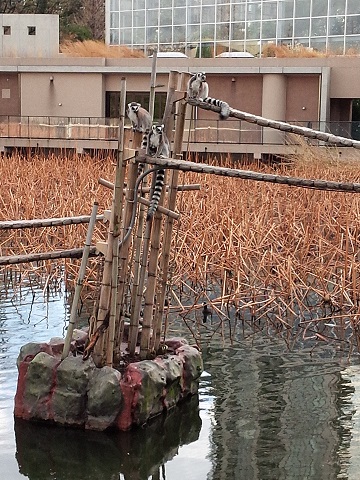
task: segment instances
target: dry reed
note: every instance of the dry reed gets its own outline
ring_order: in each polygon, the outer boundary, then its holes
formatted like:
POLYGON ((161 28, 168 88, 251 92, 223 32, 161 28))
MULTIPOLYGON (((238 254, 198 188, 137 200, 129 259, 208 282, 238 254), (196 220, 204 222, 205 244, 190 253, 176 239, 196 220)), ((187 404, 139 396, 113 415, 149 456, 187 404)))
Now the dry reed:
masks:
MULTIPOLYGON (((319 51, 315 49, 307 47, 299 43, 293 46, 289 45, 277 45, 272 43, 268 43, 263 47, 262 52, 262 57, 266 57, 289 58, 287 57, 305 58, 326 57, 338 55, 343 55, 342 51, 337 53, 337 52, 329 50, 325 51, 319 51)), ((357 49, 352 48, 347 50, 346 55, 351 56, 358 56, 360 52, 357 49)))
POLYGON ((139 50, 130 49, 128 46, 112 46, 108 45, 103 42, 94 40, 86 40, 77 42, 67 41, 63 42, 60 46, 60 50, 63 55, 73 57, 90 57, 113 58, 144 58, 145 56, 143 52, 139 50))
MULTIPOLYGON (((296 343, 312 342, 314 346, 332 341, 339 345, 357 349, 360 342, 360 309, 358 286, 360 274, 359 261, 360 197, 356 194, 320 191, 193 173, 180 174, 179 183, 202 183, 201 191, 179 193, 177 203, 182 218, 174 227, 170 268, 171 304, 169 311, 181 315, 198 342, 219 336, 224 340, 235 341, 239 334, 263 332, 283 338, 289 347, 296 343), (204 322, 203 301, 211 308, 211 321, 204 322)), ((100 204, 99 214, 111 205, 111 191, 97 184, 101 176, 113 181, 114 167, 112 158, 92 158, 84 156, 35 156, 31 158, 15 156, 0 159, 2 192, 0 220, 12 220, 89 214, 94 199, 100 204)), ((360 182, 360 175, 357 162, 341 160, 335 148, 329 149, 308 146, 301 155, 279 165, 241 165, 242 168, 299 177, 329 180, 360 182)), ((86 235, 86 225, 77 225, 45 229, 1 232, 1 255, 82 246, 86 235)), ((74 277, 78 262, 66 262, 65 268, 74 277)), ((105 238, 104 225, 97 225, 96 238, 105 238)), ((87 278, 96 278, 96 268, 91 265, 87 278)), ((53 267, 48 263, 49 275, 53 267)))

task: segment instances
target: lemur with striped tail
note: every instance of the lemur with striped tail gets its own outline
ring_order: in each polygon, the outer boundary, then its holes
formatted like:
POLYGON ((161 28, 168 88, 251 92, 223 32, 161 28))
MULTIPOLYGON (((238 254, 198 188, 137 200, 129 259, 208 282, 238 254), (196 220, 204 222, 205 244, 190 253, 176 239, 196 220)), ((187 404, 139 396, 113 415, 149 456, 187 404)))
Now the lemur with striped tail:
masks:
POLYGON ((133 131, 136 132, 146 133, 150 131, 152 125, 152 121, 151 117, 149 113, 146 109, 142 107, 140 103, 134 102, 129 102, 127 108, 127 114, 132 124, 133 131))
MULTIPOLYGON (((146 154, 152 156, 156 156, 164 158, 168 158, 170 155, 170 143, 164 131, 164 124, 160 125, 153 125, 151 131, 143 136, 142 145, 142 149, 145 150, 146 154)), ((164 184, 165 170, 161 168, 156 173, 154 190, 150 202, 149 209, 147 215, 147 221, 150 221, 153 217, 158 206, 164 184)))
POLYGON ((209 88, 208 84, 206 80, 206 76, 205 72, 198 72, 190 77, 187 87, 187 95, 189 99, 197 99, 210 104, 216 106, 220 107, 220 119, 228 119, 230 112, 230 108, 227 102, 217 99, 208 96, 209 92, 209 88))

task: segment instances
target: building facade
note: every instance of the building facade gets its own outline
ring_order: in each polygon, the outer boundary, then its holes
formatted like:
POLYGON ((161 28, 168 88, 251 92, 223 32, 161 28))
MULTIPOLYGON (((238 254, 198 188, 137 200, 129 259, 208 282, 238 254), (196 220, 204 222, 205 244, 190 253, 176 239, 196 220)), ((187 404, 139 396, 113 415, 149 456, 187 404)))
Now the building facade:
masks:
POLYGON ((9 14, 0 14, 0 57, 33 57, 46 58, 55 56, 59 54, 59 16, 47 14, 23 14, 19 15, 9 14))
POLYGON ((122 44, 149 52, 156 47, 160 51, 180 51, 190 56, 205 57, 213 57, 225 51, 247 51, 260 57, 265 45, 271 43, 293 47, 300 45, 322 51, 326 50, 342 54, 354 49, 358 49, 360 44, 360 0, 106 0, 106 42, 112 45, 122 44))

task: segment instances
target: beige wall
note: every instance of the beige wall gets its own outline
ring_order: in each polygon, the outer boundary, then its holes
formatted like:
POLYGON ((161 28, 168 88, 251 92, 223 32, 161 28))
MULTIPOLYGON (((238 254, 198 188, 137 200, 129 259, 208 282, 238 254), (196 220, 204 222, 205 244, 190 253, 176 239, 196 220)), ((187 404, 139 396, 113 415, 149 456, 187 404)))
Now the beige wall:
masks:
POLYGON ((13 115, 15 116, 20 115, 20 94, 19 89, 18 74, 11 73, 9 74, 3 73, 5 74, 0 74, 0 115, 13 115))
POLYGON ((67 116, 76 117, 104 117, 104 100, 103 81, 101 73, 23 73, 21 76, 21 111, 24 116, 67 116))
MULTIPOLYGON (((109 74, 105 75, 105 91, 120 91, 120 82, 123 76, 126 80, 126 85, 127 91, 132 92, 150 92, 150 73, 141 75, 137 74, 129 74, 126 73, 122 74, 109 74)), ((163 85, 156 88, 156 92, 167 92, 168 80, 168 74, 159 74, 156 78, 156 85, 163 85)))
MULTIPOLYGON (((209 96, 220 99, 229 103, 232 108, 248 112, 257 115, 262 115, 262 75, 241 75, 237 74, 233 75, 229 75, 208 75, 207 77, 209 85, 209 96)), ((209 118, 209 112, 202 110, 198 110, 199 118, 209 118)))

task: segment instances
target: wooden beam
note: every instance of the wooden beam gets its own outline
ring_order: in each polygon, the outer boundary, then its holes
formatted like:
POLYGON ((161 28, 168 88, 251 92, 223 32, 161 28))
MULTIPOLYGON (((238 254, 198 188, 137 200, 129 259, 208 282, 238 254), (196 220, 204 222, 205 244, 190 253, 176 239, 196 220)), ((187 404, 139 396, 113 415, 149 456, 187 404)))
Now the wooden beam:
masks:
MULTIPOLYGON (((0 230, 16 229, 35 228, 39 228, 70 225, 89 223, 91 217, 87 215, 85 216, 68 217, 44 219, 5 221, 0 222, 0 230)), ((96 218, 97 221, 104 219, 104 215, 97 215, 96 218)))

